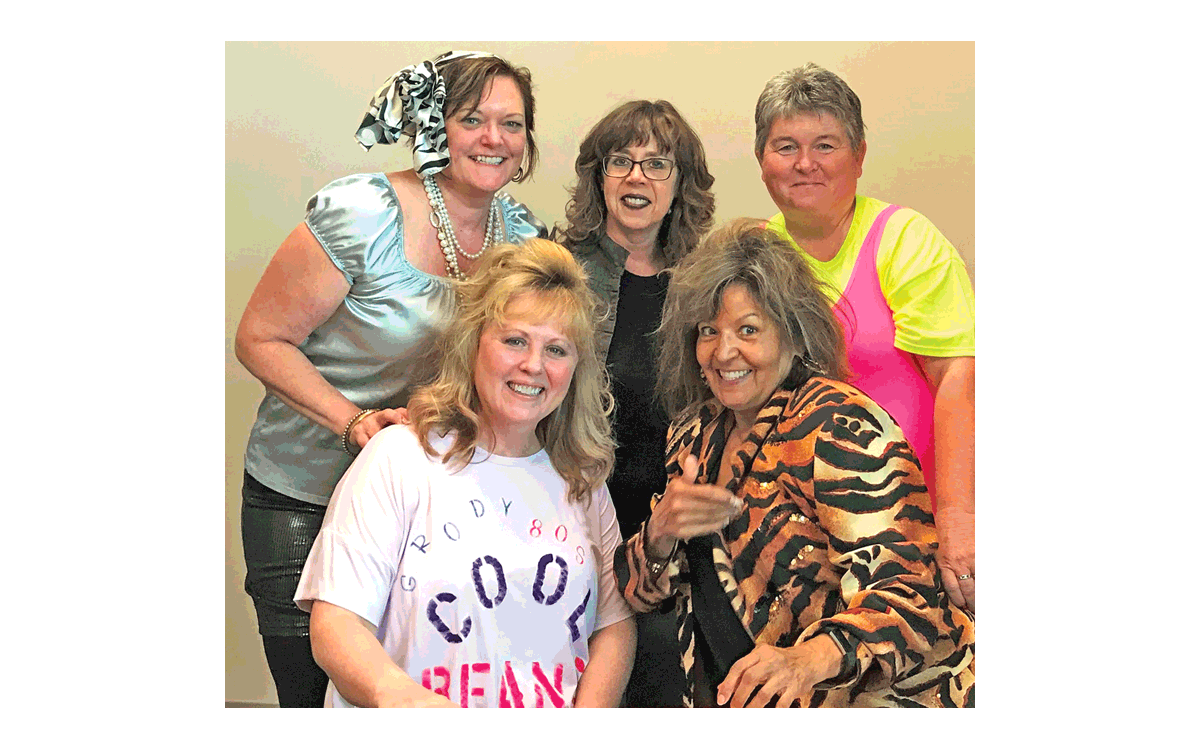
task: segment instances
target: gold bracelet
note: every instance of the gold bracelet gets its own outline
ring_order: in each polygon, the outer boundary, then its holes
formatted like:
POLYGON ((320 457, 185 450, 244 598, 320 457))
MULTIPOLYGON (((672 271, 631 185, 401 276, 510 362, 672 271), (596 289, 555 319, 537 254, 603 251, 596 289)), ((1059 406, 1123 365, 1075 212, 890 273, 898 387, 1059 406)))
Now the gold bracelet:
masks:
POLYGON ((360 451, 352 451, 349 442, 349 437, 352 430, 361 420, 370 415, 379 411, 379 409, 364 409, 357 413, 348 423, 342 433, 342 446, 345 452, 353 456, 360 451))

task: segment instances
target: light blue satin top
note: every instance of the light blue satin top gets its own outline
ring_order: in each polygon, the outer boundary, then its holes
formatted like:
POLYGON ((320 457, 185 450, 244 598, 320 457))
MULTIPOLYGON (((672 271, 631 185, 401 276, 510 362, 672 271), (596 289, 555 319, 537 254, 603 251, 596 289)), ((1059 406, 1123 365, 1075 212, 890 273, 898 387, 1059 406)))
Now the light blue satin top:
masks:
MULTIPOLYGON (((412 389, 436 372, 435 341, 453 314, 453 294, 446 279, 417 270, 405 257, 403 221, 398 198, 384 173, 351 175, 331 182, 308 201, 306 224, 350 285, 350 291, 329 319, 313 331, 299 347, 325 379, 361 409, 405 406, 412 389)), ((353 459, 341 449, 341 436, 305 418, 268 391, 259 408, 245 454, 246 471, 263 484, 291 498, 327 506, 334 487, 353 459)), ((521 204, 503 192, 499 195, 508 242, 517 242, 546 233, 545 226, 521 204)))

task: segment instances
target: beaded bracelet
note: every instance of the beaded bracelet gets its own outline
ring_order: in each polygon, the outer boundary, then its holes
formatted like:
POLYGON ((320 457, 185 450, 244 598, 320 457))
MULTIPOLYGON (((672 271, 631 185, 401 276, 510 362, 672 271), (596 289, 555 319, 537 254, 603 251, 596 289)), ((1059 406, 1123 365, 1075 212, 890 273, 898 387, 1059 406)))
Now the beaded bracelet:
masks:
POLYGON ((357 413, 348 423, 342 433, 341 441, 344 451, 352 456, 357 455, 358 451, 352 451, 349 442, 349 437, 352 430, 360 421, 371 414, 381 411, 378 409, 364 409, 357 413))

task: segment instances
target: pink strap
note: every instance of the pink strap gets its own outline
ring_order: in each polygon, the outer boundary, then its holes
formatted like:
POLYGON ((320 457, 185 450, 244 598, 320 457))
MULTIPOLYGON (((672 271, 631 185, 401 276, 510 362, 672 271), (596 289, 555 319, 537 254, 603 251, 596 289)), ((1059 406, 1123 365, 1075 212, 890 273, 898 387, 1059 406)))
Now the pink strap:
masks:
POLYGON ((936 506, 936 490, 934 482, 933 427, 933 395, 913 355, 894 346, 895 329, 893 314, 883 294, 877 271, 878 253, 887 220, 902 207, 890 204, 877 216, 867 233, 836 311, 846 333, 848 361, 852 373, 850 382, 868 395, 895 419, 921 463, 928 488, 936 506))

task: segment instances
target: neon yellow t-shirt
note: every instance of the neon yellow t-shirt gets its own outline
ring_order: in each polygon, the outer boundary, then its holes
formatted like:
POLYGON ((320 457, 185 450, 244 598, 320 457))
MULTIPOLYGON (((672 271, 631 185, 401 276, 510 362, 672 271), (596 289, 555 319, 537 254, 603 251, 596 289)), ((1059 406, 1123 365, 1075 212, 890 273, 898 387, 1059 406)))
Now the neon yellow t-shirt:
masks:
MULTIPOLYGON (((877 257, 877 268, 881 290, 893 314, 896 348, 915 354, 939 357, 975 356, 974 292, 962 258, 954 247, 928 219, 912 209, 902 208, 890 218, 883 232, 877 257)), ((837 255, 827 262, 817 260, 801 249, 787 232, 782 212, 768 220, 768 226, 790 242, 807 261, 817 277, 834 287, 838 298, 844 292, 859 253, 874 220, 890 204, 858 194, 851 227, 837 255)))

